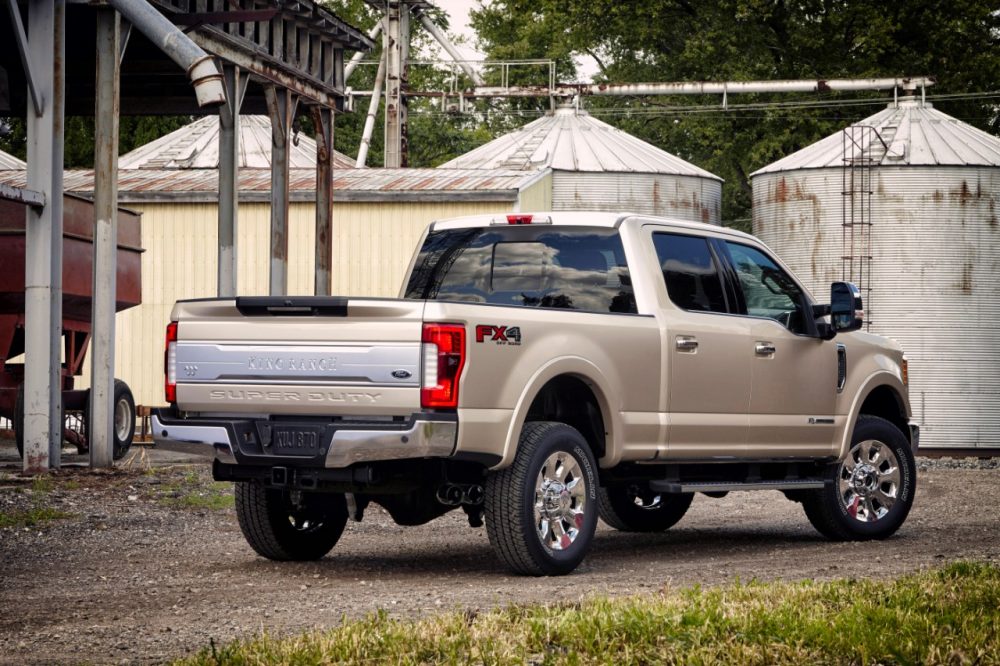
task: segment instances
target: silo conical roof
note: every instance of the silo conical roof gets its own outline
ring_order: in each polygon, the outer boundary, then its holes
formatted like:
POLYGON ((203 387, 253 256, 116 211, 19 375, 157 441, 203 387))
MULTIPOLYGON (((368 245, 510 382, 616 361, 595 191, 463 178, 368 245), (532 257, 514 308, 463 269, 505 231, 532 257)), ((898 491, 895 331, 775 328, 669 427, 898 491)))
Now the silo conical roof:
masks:
MULTIPOLYGON (((217 169, 219 165, 219 119, 217 115, 203 117, 120 157, 119 169, 217 169)), ((268 116, 256 115, 240 116, 239 168, 270 168, 271 146, 271 124, 268 116)), ((316 142, 302 132, 290 145, 289 159, 291 168, 316 168, 316 142)), ((354 168, 355 160, 341 153, 334 151, 334 168, 354 168)))
MULTIPOLYGON (((882 139, 863 139, 870 144, 861 147, 874 166, 1000 166, 1000 139, 933 108, 931 104, 906 97, 900 102, 856 123, 852 127, 873 127, 882 139)), ((839 131, 823 139, 754 172, 751 176, 803 169, 815 169, 844 166, 845 150, 844 131, 839 131)), ((866 132, 857 136, 866 136, 871 133, 866 132)))
POLYGON ((0 151, 0 170, 26 170, 27 166, 25 162, 3 151, 0 151))
POLYGON ((444 164, 440 168, 540 170, 546 168, 563 171, 662 174, 691 176, 722 181, 719 177, 682 159, 593 117, 585 111, 563 106, 515 131, 502 136, 444 164))

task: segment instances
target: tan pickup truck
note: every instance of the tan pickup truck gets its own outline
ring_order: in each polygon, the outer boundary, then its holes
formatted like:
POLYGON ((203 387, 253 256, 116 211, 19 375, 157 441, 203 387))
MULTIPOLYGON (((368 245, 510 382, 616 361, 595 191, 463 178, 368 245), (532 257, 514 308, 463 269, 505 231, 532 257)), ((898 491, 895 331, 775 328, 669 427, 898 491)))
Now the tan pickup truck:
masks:
POLYGON ((156 445, 211 454, 215 479, 235 481, 237 517, 248 542, 260 555, 277 560, 317 559, 334 547, 349 518, 360 520, 368 503, 377 502, 401 525, 421 524, 461 507, 474 527, 484 522, 496 555, 516 572, 537 575, 568 574, 583 560, 599 519, 622 531, 661 531, 680 521, 696 492, 715 498, 732 491, 772 490, 800 503, 817 531, 835 540, 889 537, 903 524, 914 499, 918 429, 910 420, 905 357, 894 341, 861 332, 861 295, 851 283, 833 283, 829 304, 818 304, 779 260, 754 237, 721 227, 636 215, 561 212, 468 217, 431 224, 409 267, 399 299, 319 297, 246 297, 178 302, 168 325, 165 358, 167 407, 153 414, 156 445))

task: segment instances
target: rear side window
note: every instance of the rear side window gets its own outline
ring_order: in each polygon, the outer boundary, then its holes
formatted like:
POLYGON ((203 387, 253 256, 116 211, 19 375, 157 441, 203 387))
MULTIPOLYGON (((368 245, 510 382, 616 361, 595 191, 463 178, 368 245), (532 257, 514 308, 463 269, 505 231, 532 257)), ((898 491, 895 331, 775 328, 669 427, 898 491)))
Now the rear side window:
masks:
POLYGON ((653 233, 653 240, 670 299, 679 307, 686 310, 696 311, 726 313, 727 309, 719 268, 705 238, 667 233, 653 233))
POLYGON ((419 253, 405 293, 411 299, 474 302, 519 306, 570 309, 594 312, 637 313, 636 305, 620 237, 615 229, 520 226, 433 231, 428 236, 419 253))

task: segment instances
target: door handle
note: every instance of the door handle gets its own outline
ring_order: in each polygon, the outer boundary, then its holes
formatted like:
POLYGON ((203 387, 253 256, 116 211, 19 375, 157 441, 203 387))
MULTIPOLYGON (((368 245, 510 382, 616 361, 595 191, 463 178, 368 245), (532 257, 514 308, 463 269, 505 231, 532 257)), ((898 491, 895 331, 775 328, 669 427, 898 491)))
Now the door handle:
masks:
POLYGON ((776 351, 776 348, 774 344, 770 342, 758 341, 755 345, 755 352, 757 355, 764 356, 774 355, 776 351))
POLYGON ((692 336, 676 336, 676 349, 681 351, 692 352, 698 349, 698 342, 696 338, 692 336))

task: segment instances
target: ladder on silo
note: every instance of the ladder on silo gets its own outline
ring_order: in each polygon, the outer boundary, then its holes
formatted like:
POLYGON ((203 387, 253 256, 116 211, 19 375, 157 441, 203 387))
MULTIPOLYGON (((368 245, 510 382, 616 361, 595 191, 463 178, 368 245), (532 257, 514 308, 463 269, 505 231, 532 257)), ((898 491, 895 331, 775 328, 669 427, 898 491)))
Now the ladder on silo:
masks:
POLYGON ((865 330, 870 330, 874 311, 872 300, 872 272, 873 249, 872 222, 873 167, 879 164, 887 151, 888 143, 879 133, 875 127, 862 125, 851 125, 842 131, 843 152, 842 187, 842 280, 854 283, 861 291, 863 299, 865 330))

